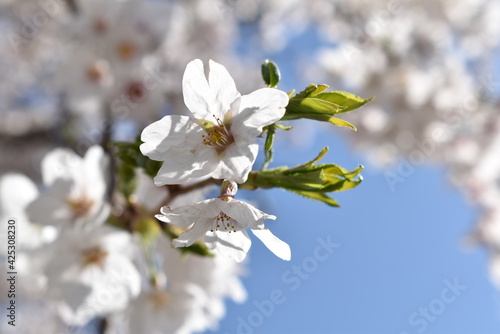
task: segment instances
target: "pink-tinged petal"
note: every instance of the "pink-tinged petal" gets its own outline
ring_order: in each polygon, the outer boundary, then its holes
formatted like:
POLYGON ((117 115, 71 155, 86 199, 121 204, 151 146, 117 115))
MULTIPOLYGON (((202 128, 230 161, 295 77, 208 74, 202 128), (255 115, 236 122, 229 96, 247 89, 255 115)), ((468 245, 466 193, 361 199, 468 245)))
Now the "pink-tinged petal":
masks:
POLYGON ((226 232, 216 231, 212 232, 208 232, 205 237, 205 241, 209 249, 215 250, 224 256, 232 258, 236 261, 239 262, 243 261, 246 256, 251 245, 251 241, 246 231, 242 230, 243 231, 231 232, 232 233, 226 232))
POLYGON ((207 231, 212 225, 214 219, 205 219, 197 222, 188 230, 179 235, 179 237, 171 241, 174 247, 187 247, 192 245, 196 241, 204 236, 207 231))
POLYGON ((241 184, 246 181, 258 154, 258 150, 259 148, 257 143, 253 142, 254 143, 245 143, 236 145, 236 143, 229 146, 226 149, 219 157, 220 160, 216 169, 212 172, 211 177, 218 179, 229 179, 241 184))
POLYGON ((141 139, 144 143, 140 147, 141 152, 152 159, 161 161, 164 160, 162 153, 172 147, 176 147, 195 144, 196 143, 189 140, 197 140, 198 144, 202 142, 201 135, 202 128, 198 126, 195 127, 191 118, 187 116, 175 115, 170 115, 162 118, 162 119, 151 124, 144 129, 141 134, 141 139), (194 138, 197 132, 200 132, 199 138, 194 138))
POLYGON ((33 181, 24 175, 15 173, 9 173, 4 175, 0 179, 0 213, 4 215, 13 215, 22 212, 28 204, 36 198, 38 194, 38 190, 33 181))
POLYGON ((218 162, 218 158, 215 151, 208 147, 199 146, 200 148, 192 150, 184 148, 168 149, 164 154, 165 161, 154 179, 154 183, 158 186, 169 184, 178 184, 186 182, 193 178, 199 178, 210 175, 217 166, 218 162))
POLYGON ((221 211, 238 222, 239 225, 243 227, 257 228, 265 219, 275 220, 276 216, 267 214, 251 205, 245 202, 237 200, 232 200, 228 202, 221 199, 216 202, 221 211))
POLYGON ((187 107, 196 119, 205 119, 213 121, 213 113, 218 117, 222 117, 221 111, 216 109, 214 92, 210 87, 204 73, 204 67, 202 61, 197 59, 190 62, 187 66, 182 80, 184 101, 187 107))
POLYGON ((278 238, 274 235, 272 233, 269 229, 266 228, 262 229, 252 229, 252 231, 264 244, 267 248, 277 256, 282 259, 288 261, 291 259, 291 250, 288 244, 284 242, 278 238))
MULTIPOLYGON (((226 68, 222 65, 211 60, 209 62, 210 71, 209 74, 209 83, 210 87, 214 93, 216 108, 225 114, 232 106, 230 105, 241 96, 237 90, 233 79, 228 72, 226 68)), ((222 117, 218 116, 222 119, 222 117)))
POLYGON ((37 199, 29 204, 26 210, 26 214, 28 215, 30 222, 45 225, 66 226, 68 228, 73 219, 73 214, 68 204, 60 199, 49 195, 50 194, 43 194, 37 199))
POLYGON ((255 137, 261 134, 263 127, 274 123, 280 120, 285 113, 285 108, 288 104, 289 98, 285 92, 272 88, 264 88, 255 91, 250 94, 241 97, 240 110, 233 120, 232 127, 233 134, 237 134, 244 138, 250 138, 255 137))
POLYGON ((66 179, 78 180, 81 176, 81 167, 83 162, 82 158, 69 149, 57 148, 46 154, 42 161, 41 165, 43 181, 46 186, 50 186, 57 179, 63 178, 66 179))

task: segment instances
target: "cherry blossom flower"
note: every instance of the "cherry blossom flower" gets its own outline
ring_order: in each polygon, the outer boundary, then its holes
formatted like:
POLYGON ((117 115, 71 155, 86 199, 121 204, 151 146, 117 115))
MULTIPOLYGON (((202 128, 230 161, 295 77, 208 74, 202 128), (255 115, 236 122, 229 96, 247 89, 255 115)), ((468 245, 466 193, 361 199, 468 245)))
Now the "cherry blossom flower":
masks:
POLYGON ((160 334, 160 333, 185 334, 202 331, 207 328, 206 317, 203 313, 202 305, 205 294, 201 288, 193 284, 188 283, 183 289, 166 289, 154 287, 148 291, 143 292, 138 298, 131 302, 126 312, 126 323, 127 333, 160 334))
POLYGON ((209 249, 214 250, 239 262, 244 259, 251 245, 251 241, 245 229, 250 228, 255 235, 277 256, 285 260, 290 260, 291 256, 290 246, 272 234, 270 230, 265 227, 263 221, 267 219, 276 219, 274 215, 269 215, 246 203, 235 199, 229 196, 224 196, 174 208, 163 207, 160 215, 155 215, 158 220, 189 229, 171 242, 176 247, 186 247, 192 245, 198 238, 203 238, 209 249))
POLYGON ((245 267, 245 263, 238 263, 229 258, 216 253, 212 257, 200 256, 193 254, 181 254, 178 249, 172 248, 166 238, 162 236, 158 238, 156 247, 159 253, 163 258, 163 268, 168 281, 168 288, 173 290, 194 289, 188 285, 195 285, 199 287, 201 291, 196 294, 198 304, 196 305, 201 307, 203 312, 197 319, 197 323, 205 324, 204 327, 196 330, 216 329, 220 320, 225 316, 226 310, 224 300, 229 299, 237 303, 243 303, 247 298, 247 293, 241 281, 240 276, 244 275, 245 267), (224 284, 220 284, 223 280, 224 284))
POLYGON ((241 96, 225 67, 211 60, 208 81, 201 60, 197 59, 187 65, 183 80, 183 91, 185 104, 192 113, 191 117, 180 115, 169 115, 143 129, 141 138, 144 143, 140 147, 143 154, 154 160, 165 161, 155 179, 155 184, 159 185, 183 183, 191 179, 210 176, 219 179, 230 179, 240 183, 245 182, 257 156, 258 148, 256 137, 262 133, 263 127, 274 123, 281 119, 285 112, 285 108, 288 103, 288 95, 280 90, 269 88, 260 89, 248 95, 241 96))
POLYGON ((27 207, 27 213, 31 221, 36 223, 66 227, 88 224, 94 226, 102 224, 109 214, 110 206, 106 199, 106 193, 107 189, 106 178, 108 160, 100 146, 92 146, 87 152, 83 159, 68 149, 59 148, 47 153, 42 162, 42 173, 44 184, 48 187, 48 191, 42 194, 27 207))
POLYGON ((44 250, 48 255, 44 269, 48 279, 47 296, 50 300, 54 301, 63 320, 69 325, 83 325, 94 317, 125 309, 131 299, 137 296, 140 292, 141 280, 139 273, 132 262, 135 248, 130 233, 106 226, 100 226, 89 231, 75 230, 67 230, 51 245, 44 250))

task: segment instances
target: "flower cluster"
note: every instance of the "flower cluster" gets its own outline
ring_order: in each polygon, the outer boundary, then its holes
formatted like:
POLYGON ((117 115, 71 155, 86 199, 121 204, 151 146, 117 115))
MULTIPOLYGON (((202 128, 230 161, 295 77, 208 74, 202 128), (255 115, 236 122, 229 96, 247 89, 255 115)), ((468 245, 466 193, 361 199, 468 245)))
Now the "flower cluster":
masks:
POLYGON ((263 88, 243 97, 237 90, 235 84, 225 67, 211 60, 208 81, 205 76, 203 63, 198 58, 187 65, 183 80, 184 101, 192 116, 169 115, 145 128, 140 137, 144 143, 140 146, 141 152, 153 160, 163 161, 163 165, 154 180, 156 185, 175 184, 185 183, 193 179, 211 178, 229 180, 223 186, 221 197, 175 208, 164 207, 157 218, 165 222, 189 229, 172 242, 175 247, 191 246, 197 239, 204 238, 208 247, 239 262, 244 259, 252 242, 244 229, 250 228, 255 235, 280 258, 289 260, 291 256, 289 246, 274 236, 264 225, 263 220, 277 218, 261 211, 246 203, 234 199, 237 189, 236 183, 245 183, 257 157, 258 149, 256 137, 262 134, 264 127, 274 124, 283 117, 289 98, 285 92, 272 88, 263 88))
MULTIPOLYGON (((224 315, 223 298, 230 298, 241 303, 247 296, 239 280, 242 271, 233 260, 217 257, 200 257, 194 255, 186 259, 169 247, 165 236, 157 235, 147 242, 140 230, 130 233, 113 225, 110 213, 111 202, 107 192, 109 188, 109 158, 100 146, 91 146, 83 158, 68 149, 57 148, 49 152, 42 160, 43 189, 39 191, 36 185, 24 175, 15 173, 6 174, 0 178, 0 216, 4 220, 14 217, 19 231, 16 268, 21 278, 17 286, 16 299, 22 305, 20 317, 27 317, 31 321, 19 322, 14 329, 33 334, 42 327, 53 332, 65 332, 65 326, 84 326, 95 318, 107 319, 108 326, 118 326, 128 333, 157 333, 159 329, 164 333, 190 333, 216 327, 219 319, 224 315), (223 288, 213 289, 218 276, 224 276, 227 283, 223 288), (152 254, 161 261, 152 261, 147 254, 152 254)), ((138 171, 139 179, 133 195, 136 211, 147 212, 166 197, 166 192, 153 185, 152 179, 138 171)), ((144 217, 142 213, 132 218, 139 225, 144 217)), ((3 322, 2 332, 10 333, 11 328, 3 322)), ((193 194, 190 199, 197 199, 201 195, 193 194)))

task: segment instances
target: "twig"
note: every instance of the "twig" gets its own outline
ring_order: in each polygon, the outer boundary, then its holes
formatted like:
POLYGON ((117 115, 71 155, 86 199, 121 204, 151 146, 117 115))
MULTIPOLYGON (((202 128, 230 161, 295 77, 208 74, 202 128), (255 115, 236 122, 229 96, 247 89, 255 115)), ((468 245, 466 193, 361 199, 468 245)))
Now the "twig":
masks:
POLYGON ((178 185, 168 185, 167 187, 169 194, 167 198, 161 206, 165 206, 172 202, 177 196, 193 191, 199 189, 203 188, 209 185, 218 185, 222 184, 222 180, 210 178, 203 181, 186 186, 182 187, 178 185))

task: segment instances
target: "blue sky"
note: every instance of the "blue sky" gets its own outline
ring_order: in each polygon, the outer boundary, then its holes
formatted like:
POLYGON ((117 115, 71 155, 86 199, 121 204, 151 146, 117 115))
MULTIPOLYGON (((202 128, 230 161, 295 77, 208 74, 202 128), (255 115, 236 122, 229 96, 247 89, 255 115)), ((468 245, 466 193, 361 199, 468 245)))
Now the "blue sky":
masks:
POLYGON ((335 162, 351 170, 361 163, 365 165, 364 182, 355 189, 334 195, 343 208, 332 208, 318 202, 311 201, 281 190, 261 191, 257 192, 261 209, 278 216, 277 221, 267 223, 275 234, 290 244, 292 251, 292 261, 286 262, 276 257, 254 238, 251 250, 248 273, 244 280, 250 298, 243 306, 227 302, 228 312, 217 333, 225 334, 242 333, 398 333, 500 333, 500 295, 488 280, 486 251, 478 247, 466 247, 464 240, 476 217, 474 209, 468 206, 462 195, 447 183, 445 171, 435 166, 420 167, 393 191, 388 186, 384 172, 373 167, 358 154, 352 151, 340 134, 344 129, 333 127, 327 129, 321 128, 310 147, 294 147, 279 145, 274 166, 301 163, 313 157, 325 144, 331 146, 324 162, 335 162), (333 244, 323 248, 324 242, 333 244))
MULTIPOLYGON (((299 164, 311 159, 325 146, 331 147, 323 162, 335 163, 352 170, 360 163, 365 166, 363 183, 355 189, 334 195, 343 207, 338 209, 279 190, 238 193, 256 201, 261 210, 278 216, 277 221, 267 223, 274 233, 292 247, 292 261, 286 262, 276 257, 254 238, 249 258, 247 276, 243 279, 249 295, 248 301, 242 305, 227 302, 228 312, 218 331, 206 333, 231 334, 355 333, 360 334, 380 333, 409 334, 417 333, 462 334, 500 334, 500 293, 491 283, 488 277, 488 254, 480 246, 467 246, 465 240, 477 217, 477 212, 466 201, 463 195, 448 183, 445 169, 439 166, 424 165, 415 168, 414 172, 391 189, 384 173, 367 162, 359 152, 353 152, 342 133, 350 130, 333 127, 295 127, 293 135, 299 142, 312 140, 311 145, 291 146, 285 139, 278 143, 274 166, 299 164), (331 243, 331 247, 321 247, 325 243, 331 243)), ((287 91, 293 88, 300 90, 307 85, 294 75, 297 61, 305 62, 314 61, 311 56, 321 43, 313 32, 307 31, 302 35, 294 37, 285 50, 277 54, 258 54, 254 45, 245 42, 245 54, 253 59, 268 58, 278 62, 283 78, 279 88, 287 91)), ((366 99, 362 92, 352 91, 366 99)))

